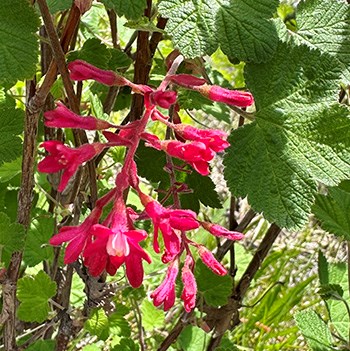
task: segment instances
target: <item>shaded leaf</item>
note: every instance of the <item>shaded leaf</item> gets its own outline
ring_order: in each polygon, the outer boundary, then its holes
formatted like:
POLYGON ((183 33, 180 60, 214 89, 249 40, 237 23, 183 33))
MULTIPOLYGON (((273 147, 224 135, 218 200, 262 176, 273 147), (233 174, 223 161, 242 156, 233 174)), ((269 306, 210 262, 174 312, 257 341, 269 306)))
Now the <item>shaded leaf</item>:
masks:
POLYGON ((36 69, 36 64, 38 60, 38 42, 35 33, 37 32, 40 22, 38 17, 34 10, 26 0, 15 0, 11 1, 0 1, 0 83, 9 82, 13 82, 27 78, 31 78, 34 74, 36 69))
POLYGON ((216 307, 224 305, 227 303, 228 296, 229 296, 232 290, 232 278, 227 275, 225 276, 219 276, 215 274, 208 268, 199 260, 198 260, 196 264, 195 274, 199 293, 202 293, 207 304, 216 307))
POLYGON ((0 262, 4 262, 6 266, 9 264, 11 258, 12 252, 19 251, 23 249, 25 236, 25 231, 23 226, 17 223, 11 223, 10 218, 4 213, 0 212, 0 253, 1 257, 0 262))

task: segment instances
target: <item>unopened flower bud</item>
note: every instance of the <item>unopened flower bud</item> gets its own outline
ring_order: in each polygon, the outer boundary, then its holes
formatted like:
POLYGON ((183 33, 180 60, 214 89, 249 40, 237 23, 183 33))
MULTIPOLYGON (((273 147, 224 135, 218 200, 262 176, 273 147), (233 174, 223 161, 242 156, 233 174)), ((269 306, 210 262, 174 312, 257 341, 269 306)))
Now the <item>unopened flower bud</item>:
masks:
POLYGON ((204 96, 208 98, 213 101, 221 102, 226 104, 241 107, 246 107, 251 105, 254 103, 254 99, 251 93, 242 91, 226 89, 219 86, 213 85, 209 85, 205 84, 195 88, 195 90, 199 92, 204 96))
POLYGON ((108 86, 124 86, 129 85, 129 81, 123 77, 119 75, 113 71, 100 69, 82 60, 76 60, 68 63, 68 68, 70 72, 70 77, 72 80, 79 81, 90 79, 92 79, 101 83, 108 86))
POLYGON ((215 236, 229 239, 230 240, 241 240, 244 236, 242 233, 234 231, 230 231, 227 229, 217 224, 212 223, 208 222, 201 222, 201 226, 206 230, 215 236))
POLYGON ((75 5, 79 8, 80 13, 83 14, 89 10, 91 8, 92 4, 92 0, 74 0, 75 5))
POLYGON ((177 96, 177 95, 175 91, 157 91, 155 92, 150 94, 150 100, 155 104, 165 109, 169 109, 171 105, 172 105, 176 102, 177 96))
POLYGON ((198 249, 199 254, 202 261, 202 262, 216 274, 222 276, 227 274, 227 270, 217 261, 211 251, 210 251, 206 248, 203 246, 199 246, 198 249))

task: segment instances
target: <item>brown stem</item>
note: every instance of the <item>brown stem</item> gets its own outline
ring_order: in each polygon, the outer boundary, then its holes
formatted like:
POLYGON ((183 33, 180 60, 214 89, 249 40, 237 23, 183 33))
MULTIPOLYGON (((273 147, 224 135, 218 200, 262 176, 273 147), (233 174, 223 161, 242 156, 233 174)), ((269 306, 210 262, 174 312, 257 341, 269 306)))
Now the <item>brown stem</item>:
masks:
MULTIPOLYGON (((237 231, 239 232, 243 232, 247 226, 248 226, 255 216, 255 213, 251 208, 246 214, 239 224, 236 228, 231 228, 229 229, 237 231)), ((223 243, 217 251, 216 256, 216 258, 220 261, 222 260, 225 255, 230 249, 234 243, 234 242, 235 241, 227 240, 223 242, 223 243)))
POLYGON ((158 351, 164 351, 168 349, 175 342, 182 331, 191 321, 191 316, 193 315, 193 311, 189 312, 191 313, 183 312, 180 317, 178 321, 174 327, 169 333, 160 346, 157 350, 158 351))
POLYGON ((241 302, 247 291, 256 273, 264 260, 281 230, 282 229, 275 224, 271 224, 267 232, 254 255, 250 263, 235 288, 231 297, 228 302, 228 304, 218 309, 213 309, 208 313, 207 317, 209 324, 211 324, 214 329, 213 337, 212 337, 208 346, 207 351, 213 351, 219 345, 224 334, 231 327, 232 319, 234 327, 239 324, 239 314, 238 309, 240 308, 241 302))
POLYGON ((115 48, 119 48, 118 41, 117 21, 117 17, 115 12, 113 9, 107 11, 110 23, 111 33, 112 41, 114 49, 115 48))
MULTIPOLYGON (((68 69, 66 64, 65 55, 60 43, 49 9, 45 0, 37 0, 49 38, 50 40, 54 58, 61 76, 71 109, 78 115, 80 112, 79 101, 74 91, 73 85, 70 79, 68 69)), ((96 170, 95 171, 94 161, 89 161, 88 166, 90 183, 91 201, 93 206, 97 199, 96 170)), ((87 143, 88 141, 86 134, 83 130, 73 130, 76 143, 78 146, 82 143, 87 143)), ((81 182, 78 178, 76 182, 81 182)))
MULTIPOLYGON (((21 185, 18 196, 18 204, 17 221, 24 226, 27 231, 30 223, 30 218, 32 198, 32 192, 34 181, 34 162, 36 146, 37 127, 39 115, 38 113, 32 114, 26 110, 24 130, 22 173, 21 185)), ((8 270, 7 271, 7 276, 3 284, 3 308, 2 315, 6 316, 4 327, 4 339, 5 349, 11 351, 17 349, 16 342, 16 295, 17 281, 19 277, 19 272, 22 259, 22 252, 15 252, 12 255, 8 270)), ((35 95, 35 81, 27 81, 27 96, 26 100, 28 101, 35 95)))

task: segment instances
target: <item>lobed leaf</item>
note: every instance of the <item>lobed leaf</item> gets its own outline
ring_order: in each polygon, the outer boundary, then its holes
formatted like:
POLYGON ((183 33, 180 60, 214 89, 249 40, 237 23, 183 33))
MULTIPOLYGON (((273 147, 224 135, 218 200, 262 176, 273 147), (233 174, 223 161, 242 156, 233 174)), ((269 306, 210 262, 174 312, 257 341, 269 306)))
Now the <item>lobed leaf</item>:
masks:
POLYGON ((20 302, 17 314, 20 320, 28 322, 38 322, 40 323, 47 319, 50 308, 48 301, 51 298, 56 294, 56 283, 50 279, 50 278, 44 271, 40 271, 37 275, 33 277, 28 275, 18 280, 17 298, 20 302))
POLYGON ((349 67, 350 53, 349 49, 350 45, 350 8, 346 0, 305 0, 300 2, 296 12, 297 28, 296 33, 290 31, 289 33, 295 42, 299 44, 304 44, 312 48, 318 48, 322 53, 327 53, 334 57, 336 64, 342 71, 342 76, 344 83, 350 84, 350 69, 349 67))
POLYGON ((160 14, 169 19, 166 29, 171 36, 174 44, 185 56, 192 58, 197 56, 210 55, 220 46, 223 52, 230 57, 245 61, 263 62, 269 59, 274 52, 278 42, 277 32, 273 24, 270 20, 278 5, 278 0, 219 0, 214 2, 209 0, 188 0, 184 1, 174 0, 162 0, 159 5, 160 14))
POLYGON ((293 228, 301 228, 306 221, 317 191, 317 181, 333 186, 349 176, 350 152, 350 121, 348 108, 337 103, 340 75, 340 71, 334 63, 334 58, 303 46, 298 47, 281 43, 271 62, 264 64, 247 64, 247 84, 254 95, 257 109, 256 121, 234 131, 229 138, 231 145, 226 154, 225 161, 226 168, 225 173, 229 187, 235 196, 247 196, 250 203, 256 211, 263 212, 266 218, 282 227, 293 228))

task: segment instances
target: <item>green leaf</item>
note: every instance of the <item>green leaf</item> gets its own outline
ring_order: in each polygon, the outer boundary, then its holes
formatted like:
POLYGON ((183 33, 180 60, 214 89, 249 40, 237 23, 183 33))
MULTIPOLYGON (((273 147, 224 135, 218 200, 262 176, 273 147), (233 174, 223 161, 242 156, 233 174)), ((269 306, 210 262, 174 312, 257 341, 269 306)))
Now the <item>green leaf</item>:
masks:
POLYGON ((191 172, 193 173, 187 175, 185 182, 193 191, 193 195, 204 205, 213 208, 222 208, 222 205, 220 201, 217 193, 215 190, 215 185, 210 177, 206 177, 202 176, 196 172, 191 172))
POLYGON ((10 259, 13 252, 22 250, 24 245, 25 232, 23 226, 17 223, 11 223, 10 218, 4 213, 0 212, 0 262, 4 262, 6 266, 9 264, 10 259))
POLYGON ((332 285, 332 284, 339 285, 344 292, 342 301, 338 300, 325 300, 328 308, 331 321, 333 325, 344 339, 348 339, 349 327, 349 317, 344 301, 349 302, 348 273, 346 264, 340 263, 336 264, 329 264, 329 284, 332 285))
POLYGON ((326 258, 322 252, 320 250, 318 253, 318 271, 319 281, 320 285, 327 285, 329 282, 329 266, 326 258))
POLYGON ((108 317, 109 321, 109 330, 110 334, 115 335, 121 336, 128 337, 131 335, 131 330, 130 326, 128 322, 124 317, 129 311, 125 306, 121 304, 117 304, 116 307, 116 312, 113 313, 108 317))
POLYGON ((6 162, 0 165, 0 183, 7 182, 13 178, 20 173, 21 173, 22 159, 23 158, 19 157, 18 158, 12 161, 8 162, 6 162))
POLYGON ((335 59, 335 63, 341 68, 343 75, 343 79, 346 84, 350 84, 350 70, 349 66, 350 56, 349 47, 350 43, 350 39, 348 34, 350 30, 350 9, 346 1, 336 0, 309 0, 307 1, 301 1, 296 11, 297 29, 296 33, 289 32, 294 41, 299 44, 304 44, 310 47, 319 49, 321 52, 331 54, 335 59))
POLYGON ((27 349, 26 347, 26 351, 54 351, 56 346, 56 342, 53 340, 39 340, 31 344, 27 349))
MULTIPOLYGON (((4 100, 0 100, 0 165, 4 162, 9 162, 15 160, 22 154, 21 139, 17 136, 23 131, 23 124, 24 114, 22 110, 15 108, 15 100, 8 98, 4 100)), ((0 72, 1 70, 1 60, 0 62, 0 72)))
POLYGON ((106 340, 111 334, 115 335, 124 336, 130 336, 131 332, 129 324, 124 316, 128 311, 123 305, 119 304, 116 307, 116 311, 109 316, 107 316, 103 309, 94 309, 91 314, 88 320, 85 322, 84 327, 91 335, 95 335, 101 340, 106 340))
POLYGON ((163 169, 166 163, 165 153, 146 146, 142 142, 138 148, 136 154, 135 160, 137 164, 138 171, 140 176, 144 177, 148 180, 152 182, 162 182, 169 183, 169 176, 163 169), (149 166, 152 165, 152 167, 149 166))
POLYGON ((47 319, 50 308, 48 301, 51 298, 56 294, 56 285, 45 272, 41 271, 34 277, 26 276, 18 280, 17 298, 21 302, 17 313, 20 320, 30 322, 38 322, 40 323, 47 319))
POLYGON ((29 4, 27 0, 14 0, 12 1, 1 1, 0 4, 0 68, 0 83, 9 82, 13 82, 27 78, 31 78, 34 74, 36 69, 36 64, 38 60, 38 42, 35 33, 38 29, 40 23, 37 15, 34 10, 29 4))
POLYGON ((51 14, 55 14, 57 12, 69 9, 72 6, 73 0, 47 0, 47 4, 49 8, 51 14))
POLYGON ((159 10, 163 17, 169 18, 166 30, 171 35, 175 46, 186 56, 192 58, 197 56, 210 55, 220 46, 223 52, 230 57, 235 57, 241 60, 259 62, 265 61, 271 57, 277 45, 278 37, 273 23, 269 21, 278 6, 278 0, 219 0, 215 2, 208 0, 187 0, 183 1, 175 0, 162 0, 159 5, 159 10))
POLYGON ((96 336, 100 339, 102 340, 106 340, 108 338, 109 334, 109 325, 108 318, 103 309, 94 309, 91 313, 89 319, 85 322, 84 327, 91 335, 95 335, 96 336))
POLYGON ((131 20, 140 18, 142 16, 147 5, 146 0, 135 0, 131 1, 117 0, 100 0, 106 7, 110 9, 114 9, 119 16, 123 16, 124 15, 127 19, 131 19, 131 20))
POLYGON ((139 351, 139 347, 132 339, 128 339, 122 338, 119 343, 112 348, 111 351, 139 351))
POLYGON ((208 338, 206 333, 201 329, 195 326, 190 325, 185 328, 181 333, 178 341, 180 345, 182 350, 187 351, 194 351, 205 350, 205 346, 209 338, 208 338))
POLYGON ((68 61, 70 62, 78 59, 83 60, 93 65, 102 69, 109 69, 108 64, 111 57, 111 53, 104 43, 103 45, 100 40, 95 38, 91 38, 86 41, 81 49, 69 53, 68 57, 68 61))
POLYGON ((27 234, 23 258, 25 263, 30 267, 34 266, 45 260, 51 260, 53 257, 53 248, 49 245, 49 241, 52 236, 55 225, 55 221, 53 217, 52 219, 52 214, 47 213, 36 217, 38 218, 33 219, 29 230, 27 234))
POLYGON ((214 273, 199 260, 198 260, 196 264, 195 274, 198 288, 198 291, 203 294, 205 300, 207 304, 217 307, 227 304, 227 299, 230 294, 232 290, 232 278, 227 275, 225 276, 219 276, 214 273))
POLYGON ((335 300, 339 300, 339 301, 343 300, 342 295, 343 297, 344 292, 342 288, 339 284, 330 284, 326 285, 321 285, 321 286, 318 292, 321 297, 325 300, 331 299, 335 300))
POLYGON ((158 328, 163 327, 165 322, 164 320, 165 316, 164 311, 161 310, 157 308, 149 301, 145 299, 142 303, 141 305, 142 319, 142 324, 145 330, 148 331, 152 331, 155 329, 153 328, 158 328))
POLYGON ((165 31, 157 27, 148 17, 142 16, 139 20, 135 21, 131 20, 124 24, 124 26, 135 30, 142 31, 150 32, 151 33, 156 32, 161 33, 165 33, 165 31))
POLYGON ((257 212, 264 212, 265 218, 283 227, 300 229, 307 219, 317 191, 317 181, 333 186, 348 177, 350 160, 350 122, 348 109, 337 103, 340 73, 330 56, 321 54, 304 46, 296 47, 281 43, 275 55, 269 64, 247 65, 247 84, 254 96, 257 108, 256 121, 239 128, 232 133, 229 139, 231 146, 225 156, 225 173, 230 189, 235 196, 248 197, 248 201, 257 212))
POLYGON ((327 326, 317 314, 312 310, 305 310, 300 312, 296 313, 294 317, 297 325, 301 331, 307 342, 310 348, 314 351, 329 351, 332 345, 332 337, 330 331, 327 326))
POLYGON ((133 61, 132 60, 127 54, 122 51, 118 49, 112 48, 114 49, 109 48, 108 50, 109 50, 111 57, 108 63, 108 68, 112 70, 123 69, 127 68, 131 65, 133 61))
MULTIPOLYGON (((327 196, 319 195, 316 197, 316 201, 312 209, 317 218, 321 221, 321 227, 325 230, 336 235, 345 239, 346 240, 350 240, 350 215, 349 211, 350 205, 350 192, 345 191, 340 187, 334 187, 329 189, 329 193, 327 196)), ((346 181, 340 184, 343 184, 343 187, 346 183, 350 184, 350 181, 346 181)))

